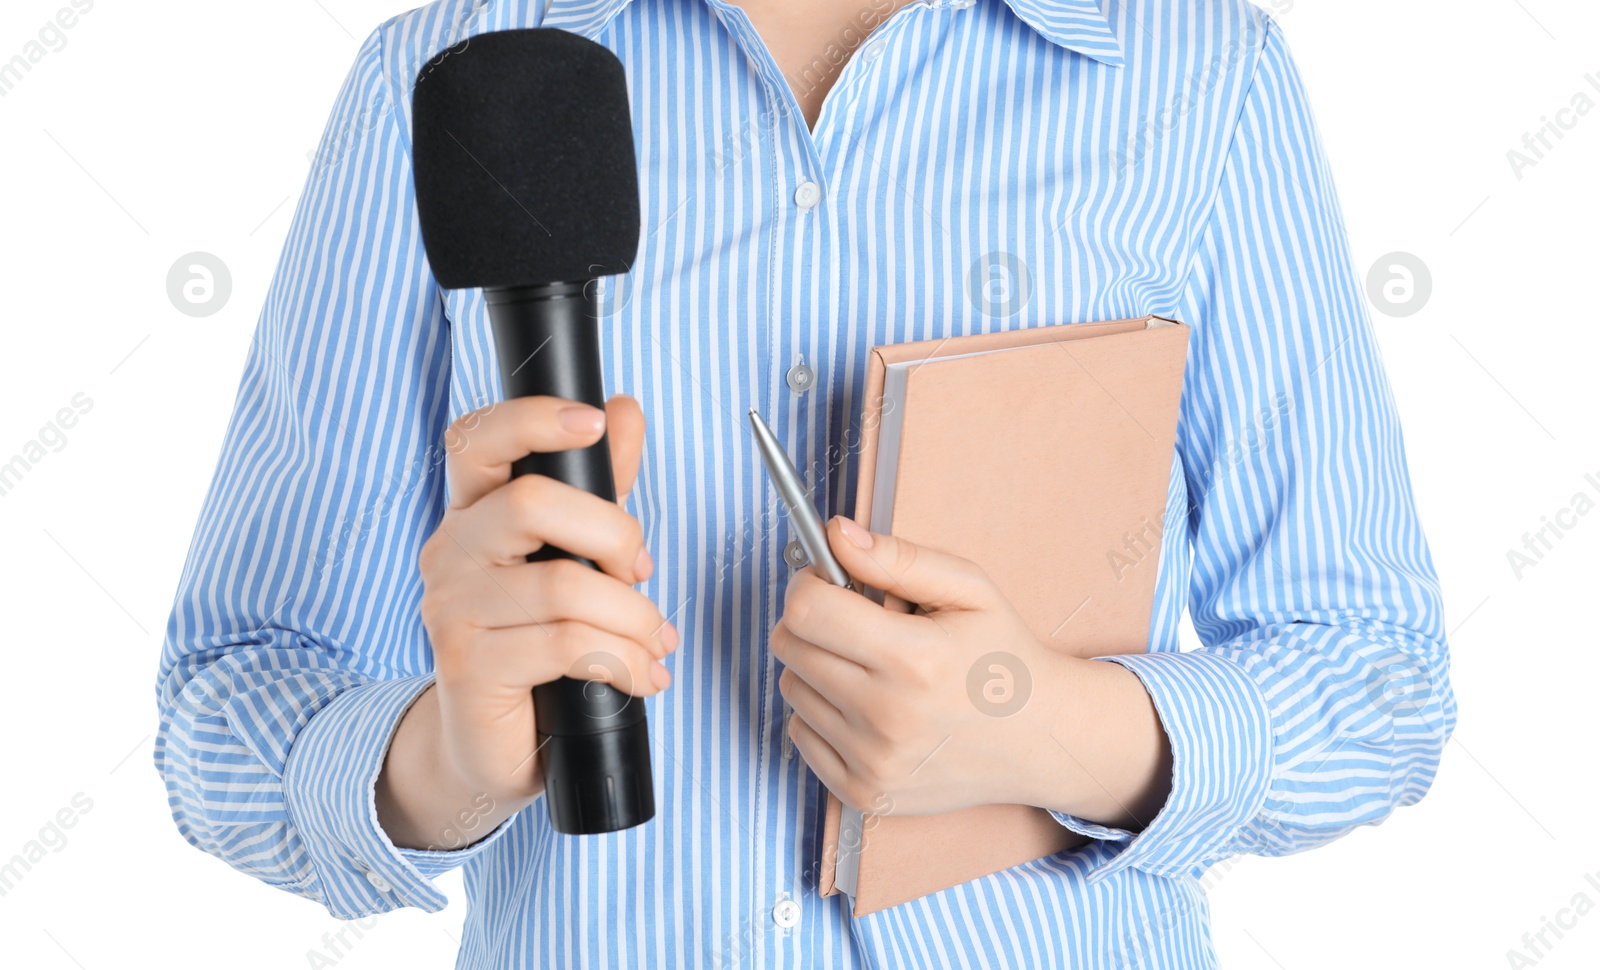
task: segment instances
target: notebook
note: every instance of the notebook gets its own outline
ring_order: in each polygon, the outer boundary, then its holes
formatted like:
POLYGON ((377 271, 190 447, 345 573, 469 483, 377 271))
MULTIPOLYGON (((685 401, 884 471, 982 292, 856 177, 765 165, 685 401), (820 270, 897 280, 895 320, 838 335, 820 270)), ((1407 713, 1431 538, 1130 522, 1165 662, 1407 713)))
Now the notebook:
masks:
MULTIPOLYGON (((1176 320, 1149 316, 1108 322, 1050 326, 874 347, 869 358, 854 520, 872 529, 955 553, 980 563, 1042 641, 1083 658, 1144 651, 1147 646, 1164 516, 1166 512, 1189 328, 1176 320)), ((1088 842, 1061 825, 1041 807, 987 805, 935 816, 864 816, 829 794, 819 885, 824 896, 847 892, 859 917, 1088 842)), ((887 608, 908 612, 916 607, 889 594, 868 591, 887 608)))

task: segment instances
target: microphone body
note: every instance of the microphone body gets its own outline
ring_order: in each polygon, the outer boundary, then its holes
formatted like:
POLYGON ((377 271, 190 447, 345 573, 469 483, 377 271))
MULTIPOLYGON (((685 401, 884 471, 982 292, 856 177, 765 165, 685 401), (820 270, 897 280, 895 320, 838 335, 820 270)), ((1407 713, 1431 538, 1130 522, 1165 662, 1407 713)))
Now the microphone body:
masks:
MULTIPOLYGON (((648 730, 643 700, 602 682, 565 677, 533 689, 540 756, 543 762, 549 815, 554 829, 565 834, 598 834, 633 827, 654 817, 654 805, 648 730)), ((505 397, 549 395, 605 408, 593 279, 588 281, 484 289, 505 397)), ((512 475, 542 474, 613 502, 616 498, 608 433, 594 445, 568 451, 529 454, 513 464, 512 475)), ((614 679, 628 675, 618 658, 599 654, 579 661, 588 671, 614 679)), ((531 563, 566 557, 596 569, 594 562, 547 544, 527 557, 531 563)))

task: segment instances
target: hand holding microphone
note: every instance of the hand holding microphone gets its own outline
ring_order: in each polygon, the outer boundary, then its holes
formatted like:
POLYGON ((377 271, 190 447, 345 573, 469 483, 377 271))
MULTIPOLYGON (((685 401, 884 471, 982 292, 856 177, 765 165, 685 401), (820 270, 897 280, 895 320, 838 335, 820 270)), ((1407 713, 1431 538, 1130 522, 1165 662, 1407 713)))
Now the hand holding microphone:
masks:
POLYGON ((451 504, 419 558, 424 587, 423 616, 434 650, 436 684, 411 707, 396 733, 378 788, 378 819, 394 843, 409 848, 457 848, 477 840, 543 792, 532 688, 566 677, 594 676, 602 666, 615 687, 639 698, 659 693, 671 680, 659 661, 677 645, 677 632, 632 584, 648 577, 654 567, 642 543, 639 523, 624 511, 643 447, 644 419, 635 400, 619 394, 606 404, 605 423, 619 496, 613 504, 565 484, 531 477, 510 478, 510 464, 526 454, 586 447, 600 440, 599 411, 557 398, 528 397, 509 400, 461 417, 446 437, 451 504), (529 564, 524 557, 549 542, 602 566, 603 573, 563 558, 529 564))
MULTIPOLYGON (((548 417, 552 397, 600 408, 605 404, 595 288, 598 277, 627 272, 637 253, 640 215, 635 153, 625 73, 615 55, 592 41, 558 29, 487 32, 435 57, 418 72, 412 99, 412 163, 420 230, 432 272, 442 288, 482 290, 493 332, 505 404, 548 417)), ((668 625, 639 638, 637 627, 649 619, 637 604, 631 614, 577 617, 570 636, 596 647, 573 662, 567 647, 535 656, 521 635, 504 635, 499 650, 446 647, 435 695, 441 736, 458 727, 446 769, 484 760, 466 745, 497 744, 533 744, 527 762, 539 762, 551 825, 564 834, 601 834, 640 825, 655 812, 647 718, 642 701, 617 681, 627 645, 576 630, 605 631, 605 621, 628 622, 611 636, 643 642, 676 635, 668 625), (532 704, 508 697, 497 705, 482 683, 532 686, 532 704), (484 712, 461 710, 462 705, 485 705, 500 734, 463 728, 484 712), (518 742, 510 736, 523 729, 530 709, 536 729, 518 742)), ((578 441, 527 440, 511 435, 491 448, 492 478, 505 483, 468 503, 462 525, 527 585, 598 597, 604 583, 641 581, 629 548, 640 548, 637 526, 619 525, 611 448, 603 431, 578 441)), ((454 597, 430 614, 444 632, 485 623, 490 604, 479 602, 472 619, 450 621, 462 607, 454 597)), ((563 596, 531 609, 512 589, 504 591, 523 614, 568 608, 563 596)), ((410 791, 404 780, 427 772, 395 767, 402 789, 379 790, 380 799, 410 791)), ((431 708, 423 705, 416 718, 425 725, 431 708)))

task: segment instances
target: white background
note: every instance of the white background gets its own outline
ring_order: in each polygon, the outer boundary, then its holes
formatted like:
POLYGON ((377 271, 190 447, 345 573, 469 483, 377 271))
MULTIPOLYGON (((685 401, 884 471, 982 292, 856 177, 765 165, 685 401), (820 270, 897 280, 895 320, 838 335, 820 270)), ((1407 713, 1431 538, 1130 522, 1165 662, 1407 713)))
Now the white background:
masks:
MULTIPOLYGON (((99 1, 0 103, 0 252, 6 311, 0 346, 0 464, 21 451, 81 391, 93 407, 0 502, 0 583, 5 605, 0 863, 15 854, 80 793, 92 803, 58 847, 0 897, 0 965, 111 970, 141 957, 166 967, 301 968, 337 922, 319 907, 239 875, 179 839, 151 760, 159 638, 225 427, 257 314, 331 101, 365 33, 408 5, 394 0, 282 0, 275 4, 99 1), (223 310, 200 320, 177 312, 165 291, 169 267, 192 250, 216 254, 232 270, 233 292, 223 310)), ((1295 858, 1237 860, 1212 872, 1216 943, 1227 968, 1592 967, 1600 964, 1600 909, 1521 965, 1506 955, 1582 892, 1600 907, 1600 840, 1595 831, 1595 605, 1600 596, 1600 510, 1580 519, 1539 564, 1515 576, 1506 554, 1583 491, 1600 501, 1600 434, 1596 434, 1599 109, 1580 118, 1541 162, 1515 175, 1506 154, 1581 91, 1600 102, 1600 8, 1580 0, 1280 0, 1273 5, 1305 76, 1342 197, 1356 264, 1365 271, 1390 251, 1414 253, 1432 271, 1432 298, 1413 316, 1372 315, 1401 411, 1419 506, 1445 589, 1460 719, 1430 796, 1386 822, 1295 858)), ((455 903, 437 916, 406 910, 369 922, 337 967, 452 966, 464 902, 457 875, 439 881, 455 903)), ((0 62, 18 53, 68 0, 7 0, 0 12, 0 62)))

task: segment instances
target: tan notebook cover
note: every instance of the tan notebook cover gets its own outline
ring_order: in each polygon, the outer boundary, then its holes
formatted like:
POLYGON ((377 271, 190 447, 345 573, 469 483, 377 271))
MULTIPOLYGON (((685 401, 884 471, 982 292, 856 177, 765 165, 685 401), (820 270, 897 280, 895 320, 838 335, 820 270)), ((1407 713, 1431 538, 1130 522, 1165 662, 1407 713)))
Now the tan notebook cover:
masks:
MULTIPOLYGON (((1084 658, 1146 649, 1174 448, 1189 327, 1157 316, 1107 322, 1051 326, 875 347, 869 361, 854 519, 870 528, 882 405, 887 365, 920 360, 906 376, 890 533, 972 559, 983 567, 1042 640, 1084 658), (948 358, 1005 348, 1007 352, 948 358)), ((939 816, 867 816, 859 854, 853 915, 861 916, 1086 843, 1039 807, 988 804, 939 816)), ((834 895, 841 803, 829 793, 820 883, 823 895, 834 895)), ((888 595, 885 606, 907 612, 915 607, 888 595)))

